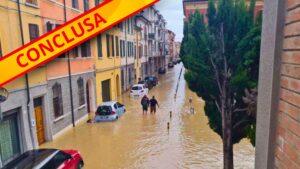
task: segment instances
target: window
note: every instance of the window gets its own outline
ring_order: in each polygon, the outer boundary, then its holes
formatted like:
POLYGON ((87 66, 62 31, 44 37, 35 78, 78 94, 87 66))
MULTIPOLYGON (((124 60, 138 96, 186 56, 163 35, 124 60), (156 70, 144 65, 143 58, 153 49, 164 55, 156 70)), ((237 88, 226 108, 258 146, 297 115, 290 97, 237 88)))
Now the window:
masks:
POLYGON ((124 23, 122 21, 119 25, 119 27, 121 31, 122 33, 123 31, 123 27, 124 23))
POLYGON ((78 46, 77 46, 72 49, 73 57, 76 58, 79 56, 78 53, 78 46))
POLYGON ((141 46, 143 45, 139 46, 139 58, 141 58, 143 54, 143 46, 141 46))
POLYGON ((120 40, 120 56, 123 57, 123 40, 120 40))
POLYGON ((96 6, 100 4, 100 0, 95 0, 95 6, 96 6))
POLYGON ((58 58, 66 58, 66 57, 65 53, 62 54, 57 57, 58 58))
POLYGON ((111 39, 112 45, 111 43, 112 56, 115 56, 114 45, 114 37, 115 36, 111 35, 111 39))
POLYGON ((46 32, 50 32, 52 29, 53 24, 50 24, 52 23, 48 21, 46 24, 46 32))
POLYGON ((37 24, 29 24, 29 29, 30 41, 31 41, 39 37, 39 29, 37 24))
POLYGON ((103 57, 102 50, 102 37, 100 33, 97 37, 97 41, 98 47, 97 45, 98 49, 98 57, 101 58, 103 57))
POLYGON ((134 58, 136 58, 136 45, 135 44, 133 49, 134 51, 134 58))
POLYGON ((34 5, 38 5, 37 2, 37 0, 26 0, 26 3, 29 3, 34 5))
POLYGON ((130 42, 127 42, 127 56, 130 57, 130 42))
POLYGON ((89 9, 89 0, 84 0, 84 11, 90 10, 89 9))
POLYGON ((61 24, 56 24, 55 27, 57 28, 61 26, 61 24))
POLYGON ((62 89, 60 84, 56 83, 52 88, 53 94, 53 103, 54 117, 57 118, 63 115, 63 106, 62 93, 62 89))
POLYGON ((144 48, 145 48, 144 50, 144 54, 146 57, 148 53, 147 49, 147 45, 145 45, 144 48))
POLYGON ((90 41, 89 40, 85 42, 81 45, 81 49, 82 57, 90 57, 91 56, 91 52, 90 41))
POLYGON ((79 0, 72 0, 72 8, 78 9, 79 8, 78 1, 79 0))
POLYGON ((81 106, 85 104, 84 88, 84 82, 83 78, 80 77, 77 81, 78 89, 79 104, 79 106, 81 106))
POLYGON ((107 53, 107 57, 110 57, 110 44, 109 46, 110 42, 110 35, 106 34, 106 43, 107 53))
POLYGON ((119 39, 116 35, 115 39, 116 43, 116 56, 119 56, 119 39))
POLYGON ((61 151, 60 151, 56 153, 52 159, 51 157, 51 161, 50 159, 44 166, 43 165, 41 169, 59 168, 63 163, 69 159, 73 158, 68 154, 61 151))
POLYGON ((130 30, 130 19, 128 19, 127 22, 127 31, 129 35, 131 31, 130 30))

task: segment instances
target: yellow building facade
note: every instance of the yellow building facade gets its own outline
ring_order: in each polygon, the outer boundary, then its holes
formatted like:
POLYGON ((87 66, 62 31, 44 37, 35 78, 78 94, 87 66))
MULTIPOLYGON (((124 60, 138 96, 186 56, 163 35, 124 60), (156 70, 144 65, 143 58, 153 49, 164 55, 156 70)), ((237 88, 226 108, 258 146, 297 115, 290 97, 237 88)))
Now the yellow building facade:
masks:
MULTIPOLYGON (((8 90, 9 94, 8 98, 5 102, 1 103, 0 133, 5 136, 0 139, 0 147, 6 147, 6 149, 0 149, 0 168, 7 163, 17 155, 30 149, 34 148, 38 148, 37 129, 36 124, 40 122, 36 120, 36 108, 39 107, 39 113, 44 113, 41 115, 46 115, 49 107, 44 104, 48 101, 47 87, 46 66, 42 66, 27 74, 28 78, 24 75, 2 87, 8 90)), ((21 0, 17 1, 7 0, 0 0, 0 56, 4 56, 9 53, 27 43, 37 38, 41 35, 41 18, 40 14, 39 1, 35 0, 21 0), (22 36, 21 30, 23 30, 23 34, 22 36)))
POLYGON ((105 101, 117 100, 117 97, 121 95, 120 71, 120 66, 121 62, 120 57, 120 31, 118 27, 114 27, 99 35, 92 40, 96 41, 97 46, 96 51, 97 55, 96 60, 96 91, 97 105, 98 105, 105 101))

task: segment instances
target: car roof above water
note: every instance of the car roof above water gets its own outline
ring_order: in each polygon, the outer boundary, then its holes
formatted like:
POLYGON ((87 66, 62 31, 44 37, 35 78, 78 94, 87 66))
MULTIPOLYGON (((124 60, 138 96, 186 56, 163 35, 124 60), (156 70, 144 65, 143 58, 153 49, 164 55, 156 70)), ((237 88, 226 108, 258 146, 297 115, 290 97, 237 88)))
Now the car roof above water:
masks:
POLYGON ((39 149, 37 150, 30 150, 22 154, 18 157, 4 166, 2 169, 30 169, 35 167, 48 158, 59 150, 55 149, 39 149))
POLYGON ((117 102, 115 101, 108 101, 106 102, 102 102, 100 106, 110 106, 115 104, 117 102))
POLYGON ((136 84, 131 87, 137 87, 138 86, 143 87, 145 85, 143 84, 136 84))

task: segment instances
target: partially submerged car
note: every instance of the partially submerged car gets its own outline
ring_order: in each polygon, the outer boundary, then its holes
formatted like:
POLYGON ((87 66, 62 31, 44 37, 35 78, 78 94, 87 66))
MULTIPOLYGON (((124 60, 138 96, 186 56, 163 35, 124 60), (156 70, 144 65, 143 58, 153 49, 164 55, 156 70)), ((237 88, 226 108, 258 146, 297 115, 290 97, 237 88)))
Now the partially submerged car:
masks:
POLYGON ((173 68, 174 66, 173 62, 169 62, 171 63, 168 63, 168 68, 173 68))
POLYGON ((96 112, 95 113, 95 122, 110 121, 114 121, 119 119, 119 117, 123 115, 126 111, 125 106, 122 104, 118 102, 114 101, 109 101, 111 102, 104 102, 98 107, 96 112))
POLYGON ((160 67, 158 71, 159 74, 165 74, 166 73, 166 69, 164 67, 160 67))
POLYGON ((153 85, 151 81, 146 80, 142 80, 137 83, 140 84, 141 84, 145 86, 146 89, 147 87, 150 91, 153 87, 153 85))
POLYGON ((147 95, 149 90, 144 84, 136 84, 131 88, 130 95, 131 97, 138 96, 140 97, 141 96, 147 95))
POLYGON ((145 81, 149 81, 149 83, 150 83, 154 86, 156 86, 158 83, 158 78, 154 76, 148 76, 144 78, 145 81))

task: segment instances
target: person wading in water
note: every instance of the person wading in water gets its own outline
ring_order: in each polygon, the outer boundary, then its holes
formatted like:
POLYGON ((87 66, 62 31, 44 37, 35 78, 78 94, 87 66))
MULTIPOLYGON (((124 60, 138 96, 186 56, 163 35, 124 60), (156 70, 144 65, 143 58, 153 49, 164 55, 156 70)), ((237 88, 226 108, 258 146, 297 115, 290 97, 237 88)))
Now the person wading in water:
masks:
POLYGON ((141 98, 141 102, 143 113, 143 114, 147 114, 148 109, 149 105, 149 100, 147 96, 148 95, 144 95, 142 99, 141 98))
POLYGON ((156 99, 155 100, 155 96, 154 95, 150 101, 150 113, 153 114, 151 113, 156 113, 156 105, 159 109, 159 105, 156 99))

